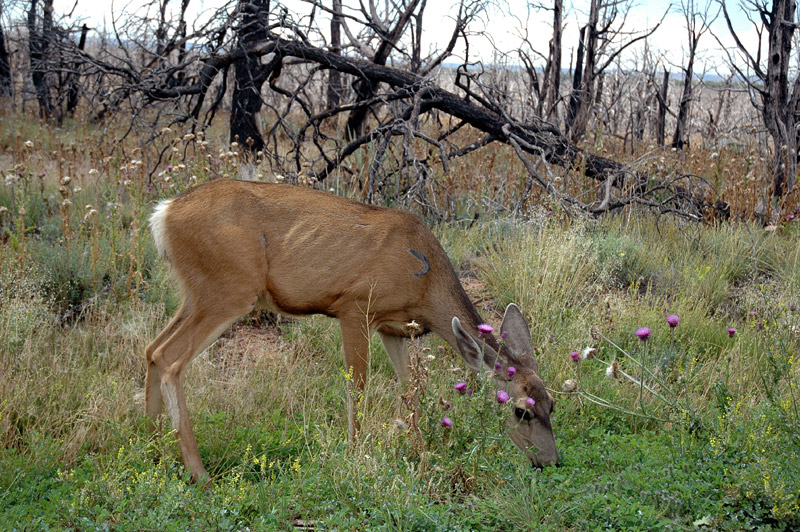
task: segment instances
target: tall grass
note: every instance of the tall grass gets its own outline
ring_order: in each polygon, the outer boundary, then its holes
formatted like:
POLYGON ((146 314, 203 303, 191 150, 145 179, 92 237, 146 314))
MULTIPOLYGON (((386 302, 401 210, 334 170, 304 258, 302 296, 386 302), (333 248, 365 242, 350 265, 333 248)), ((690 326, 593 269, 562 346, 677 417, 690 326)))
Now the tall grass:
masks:
MULTIPOLYGON (((58 140, 32 124, 13 119, 0 135, 0 144, 17 167, 0 186, 0 297, 0 529, 169 529, 272 530, 306 526, 352 530, 693 529, 704 526, 719 530, 762 529, 787 530, 800 526, 798 414, 800 319, 800 226, 786 222, 773 232, 753 224, 689 225, 633 211, 599 221, 569 220, 534 203, 526 220, 497 217, 470 224, 454 222, 433 227, 488 322, 496 325, 507 302, 517 302, 529 321, 542 377, 557 397, 554 425, 563 467, 532 471, 506 436, 490 389, 468 372, 453 348, 432 337, 415 340, 410 347, 424 366, 421 443, 403 425, 410 412, 379 341, 374 338, 359 441, 346 443, 347 378, 340 355, 341 342, 336 321, 321 316, 263 324, 246 317, 190 365, 184 383, 201 454, 214 480, 206 489, 189 483, 166 419, 158 436, 147 433, 143 416, 144 348, 174 312, 179 299, 144 227, 153 202, 202 180, 236 174, 238 161, 228 156, 207 170, 209 147, 149 178, 134 157, 109 159, 96 131, 77 128, 58 140), (625 379, 606 379, 606 364, 615 361, 633 378, 643 374, 652 393, 625 379), (596 347, 594 358, 573 363, 570 352, 596 347), (465 379, 476 394, 461 397, 452 386, 465 379), (642 325, 653 331, 646 345, 633 334, 642 325), (674 331, 664 321, 669 313, 682 317, 674 331), (562 391, 568 378, 577 382, 576 392, 562 391), (453 428, 441 425, 443 415, 452 418, 453 428), (56 151, 56 163, 41 150, 56 151)), ((475 201, 452 206, 465 214, 509 192, 472 173, 475 201)))

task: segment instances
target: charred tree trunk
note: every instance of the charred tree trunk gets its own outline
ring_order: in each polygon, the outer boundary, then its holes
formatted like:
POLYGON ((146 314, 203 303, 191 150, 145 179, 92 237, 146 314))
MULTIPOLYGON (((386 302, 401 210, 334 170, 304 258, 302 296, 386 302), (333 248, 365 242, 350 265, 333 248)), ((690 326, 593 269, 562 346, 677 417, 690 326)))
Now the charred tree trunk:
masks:
POLYGON ((662 84, 660 88, 656 88, 656 94, 658 101, 658 112, 656 124, 656 139, 659 146, 665 146, 665 135, 666 117, 668 105, 667 99, 668 95, 669 77, 670 73, 665 68, 662 84))
POLYGON ((32 0, 27 16, 27 22, 29 38, 29 57, 32 79, 39 107, 40 118, 50 119, 53 114, 53 107, 50 98, 48 83, 46 76, 47 72, 46 59, 53 31, 52 18, 52 8, 53 0, 44 0, 41 32, 37 24, 37 10, 38 0, 32 0))
POLYGON ((580 106, 580 102, 582 95, 581 91, 583 70, 584 44, 584 39, 587 29, 585 25, 580 32, 579 40, 573 72, 573 79, 572 88, 566 120, 565 129, 567 132, 571 131, 578 110, 580 106))
POLYGON ((690 49, 687 65, 684 71, 684 85, 676 123, 676 127, 671 146, 679 150, 683 150, 688 144, 687 125, 690 113, 691 102, 693 97, 693 68, 697 43, 695 38, 690 49))
POLYGON ((0 3, 0 97, 10 96, 12 92, 12 81, 10 63, 8 51, 5 45, 5 36, 2 24, 2 3, 0 3))
MULTIPOLYGON (((328 109, 336 108, 340 103, 343 90, 341 73, 336 70, 329 70, 329 83, 327 89, 327 93, 328 109)), ((342 47, 341 38, 341 17, 338 15, 333 15, 331 21, 330 29, 331 33, 330 44, 330 49, 333 54, 340 55, 342 47)), ((332 0, 332 8, 335 13, 341 13, 342 9, 342 0, 332 0)))
POLYGON ((790 89, 789 69, 792 58, 792 42, 796 24, 795 18, 796 4, 795 0, 775 0, 772 4, 772 10, 769 14, 767 29, 769 33, 769 55, 765 87, 761 94, 764 107, 764 119, 775 146, 775 157, 772 184, 772 194, 780 199, 794 187, 798 166, 798 133, 797 129, 800 97, 800 78, 795 79, 794 85, 790 89))
POLYGON ((266 79, 260 56, 247 53, 248 47, 267 38, 268 26, 269 0, 241 0, 239 5, 242 15, 238 36, 239 47, 245 51, 244 56, 234 63, 234 86, 230 119, 230 141, 242 143, 254 154, 264 149, 264 141, 257 123, 257 116, 262 106, 261 88, 266 79))
POLYGON ((562 34, 563 0, 554 0, 553 35, 550 45, 550 70, 549 85, 546 91, 547 119, 555 123, 558 123, 558 103, 560 99, 561 70, 562 54, 562 34))
POLYGON ((573 95, 576 95, 575 106, 569 126, 569 133, 572 140, 576 141, 584 137, 593 105, 594 88, 596 72, 598 35, 598 23, 601 0, 591 0, 589 22, 581 32, 581 40, 585 42, 583 73, 581 83, 576 92, 573 85, 573 95))
MULTIPOLYGON (((394 27, 384 35, 381 36, 381 43, 378 47, 372 60, 375 65, 384 66, 392 50, 401 37, 420 0, 412 0, 398 19, 394 27)), ((350 115, 345 130, 351 138, 355 138, 363 134, 366 119, 369 112, 369 107, 363 106, 354 110, 350 115)), ((374 96, 377 86, 369 80, 362 79, 353 84, 357 101, 368 100, 374 96)))
MULTIPOLYGON (((79 76, 78 72, 80 68, 79 64, 77 62, 73 64, 72 71, 68 74, 69 78, 66 83, 68 92, 66 111, 67 115, 72 116, 76 107, 77 107, 79 94, 78 85, 78 80, 79 76)), ((84 51, 88 32, 88 28, 85 24, 82 26, 78 46, 79 51, 84 51)))

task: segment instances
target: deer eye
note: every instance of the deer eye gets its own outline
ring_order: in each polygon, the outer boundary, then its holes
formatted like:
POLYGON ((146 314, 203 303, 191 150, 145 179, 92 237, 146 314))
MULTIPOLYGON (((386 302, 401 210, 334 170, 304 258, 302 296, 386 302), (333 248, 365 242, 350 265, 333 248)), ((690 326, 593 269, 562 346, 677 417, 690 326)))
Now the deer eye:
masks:
POLYGON ((527 409, 524 409, 519 407, 515 407, 514 410, 514 414, 518 419, 523 420, 530 420, 531 416, 527 409))

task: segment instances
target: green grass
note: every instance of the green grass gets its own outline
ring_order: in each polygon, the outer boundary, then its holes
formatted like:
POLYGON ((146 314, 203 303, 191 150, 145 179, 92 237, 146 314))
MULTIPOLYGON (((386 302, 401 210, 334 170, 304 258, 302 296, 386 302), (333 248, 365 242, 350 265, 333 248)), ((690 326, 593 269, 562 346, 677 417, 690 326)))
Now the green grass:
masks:
MULTIPOLYGON (((280 338, 272 343, 216 344, 189 365, 184 383, 200 452, 214 482, 204 487, 190 484, 165 419, 161 435, 149 435, 143 416, 144 348, 173 313, 179 300, 144 228, 154 200, 184 188, 194 174, 203 176, 200 163, 146 189, 141 174, 127 182, 122 169, 67 193, 72 203, 65 206, 57 183, 37 181, 44 159, 29 153, 25 174, 0 188, 0 277, 0 530, 289 530, 303 522, 324 530, 792 530, 800 527, 799 389, 800 225, 786 224, 773 233, 745 223, 713 226, 684 225, 639 214, 589 223, 542 215, 525 221, 490 219, 468 228, 456 223, 434 228, 457 268, 481 279, 484 317, 495 326, 506 303, 517 302, 529 320, 542 376, 557 398, 553 422, 561 457, 561 466, 533 471, 504 433, 492 389, 471 375, 453 349, 430 336, 412 347, 428 359, 420 424, 425 450, 395 421, 410 414, 379 341, 374 339, 359 442, 347 444, 346 409, 347 382, 340 354, 341 342, 336 321, 322 317, 279 322, 280 338), (606 364, 613 361, 638 380, 641 360, 648 367, 650 394, 625 378, 606 379, 606 364), (590 345, 598 349, 597 357, 576 365, 568 354, 590 345), (452 387, 465 379, 477 394, 460 397, 452 387), (632 334, 640 325, 652 328, 647 345, 632 334), (663 318, 672 312, 682 319, 673 332, 663 318), (566 379, 576 380, 577 393, 561 392, 566 379), (454 421, 451 430, 440 425, 444 414, 454 421)), ((3 137, 3 145, 21 144, 3 137)))

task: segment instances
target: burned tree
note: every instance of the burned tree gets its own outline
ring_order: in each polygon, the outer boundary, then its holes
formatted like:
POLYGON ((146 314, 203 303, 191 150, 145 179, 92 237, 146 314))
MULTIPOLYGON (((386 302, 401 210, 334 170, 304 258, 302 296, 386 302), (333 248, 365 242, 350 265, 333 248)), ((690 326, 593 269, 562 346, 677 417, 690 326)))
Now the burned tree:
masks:
POLYGON ((681 0, 680 9, 685 19, 688 36, 688 45, 686 63, 683 68, 684 84, 676 122, 676 127, 671 144, 674 149, 682 150, 688 143, 687 127, 693 95, 693 87, 695 71, 695 63, 700 39, 714 21, 717 15, 710 15, 711 7, 711 0, 707 0, 704 6, 699 8, 694 0, 681 0))
POLYGON ((10 59, 5 40, 5 34, 2 22, 3 10, 3 2, 0 0, 0 97, 10 96, 12 92, 12 79, 11 74, 10 59))
POLYGON ((572 140, 577 141, 584 137, 596 98, 595 87, 596 81, 601 75, 616 59, 624 51, 634 44, 649 37, 659 27, 660 22, 648 29, 629 32, 624 29, 632 4, 629 0, 591 0, 587 24, 581 28, 575 65, 573 83, 565 125, 565 129, 572 140))
POLYGON ((265 39, 268 33, 269 0, 240 0, 239 7, 241 21, 238 30, 238 47, 244 51, 244 56, 234 64, 234 83, 230 119, 230 136, 231 142, 237 141, 245 143, 252 154, 264 149, 264 141, 257 120, 257 115, 262 105, 261 88, 272 69, 279 69, 280 57, 274 55, 267 68, 262 68, 260 57, 251 55, 247 52, 248 48, 265 39))
POLYGON ((757 27, 759 36, 765 30, 768 38, 768 51, 762 50, 762 39, 758 40, 757 49, 753 52, 743 43, 733 26, 725 1, 718 0, 731 35, 736 43, 739 58, 745 62, 743 67, 732 52, 729 57, 731 65, 748 85, 753 101, 760 113, 774 145, 771 193, 775 198, 784 198, 794 187, 798 165, 798 125, 800 121, 800 77, 790 81, 790 66, 793 60, 793 43, 798 25, 795 0, 774 0, 769 7, 766 2, 755 0, 746 0, 741 3, 758 15, 758 21, 750 20, 757 27))

